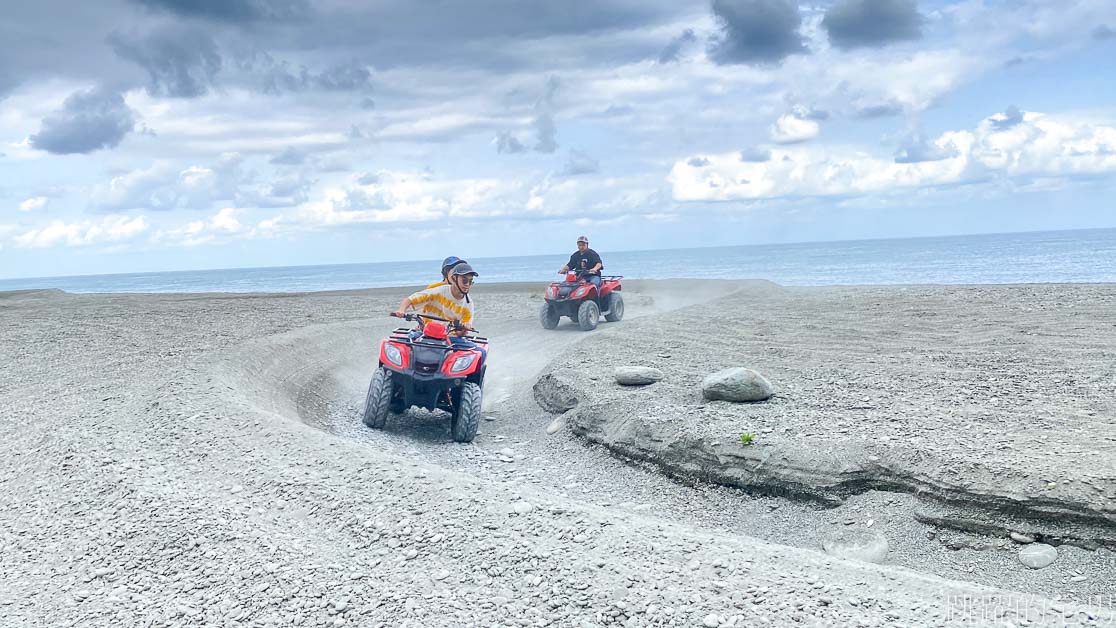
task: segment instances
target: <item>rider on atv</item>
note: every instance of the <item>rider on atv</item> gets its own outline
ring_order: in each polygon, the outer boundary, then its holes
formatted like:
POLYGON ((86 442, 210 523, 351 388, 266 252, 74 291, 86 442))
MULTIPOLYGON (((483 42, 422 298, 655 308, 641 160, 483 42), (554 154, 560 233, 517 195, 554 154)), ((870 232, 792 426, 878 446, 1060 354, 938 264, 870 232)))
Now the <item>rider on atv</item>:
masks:
MULTIPOLYGON (((464 337, 471 328, 474 314, 474 306, 469 294, 474 278, 480 275, 467 263, 459 260, 448 272, 447 283, 438 284, 415 293, 403 299, 394 315, 401 317, 405 315, 407 309, 421 307, 420 314, 434 316, 446 320, 455 321, 460 324, 450 331, 450 340, 455 346, 472 348, 476 345, 464 337)), ((482 353, 486 353, 482 347, 482 353)))
POLYGON ((453 256, 449 256, 443 260, 441 267, 441 272, 442 280, 428 285, 427 288, 433 288, 449 284, 449 274, 452 269, 458 265, 467 263, 466 260, 453 256))
POLYGON ((558 271, 559 274, 564 274, 571 270, 583 272, 586 280, 593 284, 599 291, 601 287, 601 278, 600 273, 603 268, 603 264, 598 253, 592 249, 588 247, 589 239, 584 235, 577 237, 577 250, 571 256, 569 262, 558 271))

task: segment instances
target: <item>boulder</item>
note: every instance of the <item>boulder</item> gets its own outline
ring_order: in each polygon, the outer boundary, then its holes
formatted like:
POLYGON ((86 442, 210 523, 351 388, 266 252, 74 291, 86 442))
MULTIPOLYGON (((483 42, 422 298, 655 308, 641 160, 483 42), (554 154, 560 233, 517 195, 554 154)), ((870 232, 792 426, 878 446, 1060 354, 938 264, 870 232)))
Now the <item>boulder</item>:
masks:
POLYGON ((721 370, 708 376, 702 381, 702 393, 705 398, 711 400, 722 400, 744 402, 761 401, 770 398, 774 393, 774 388, 763 376, 751 369, 738 367, 721 370))
POLYGON ((638 366, 623 366, 615 368, 614 375, 615 379, 618 384, 628 386, 639 386, 654 383, 663 379, 663 372, 657 368, 638 366))
POLYGON ((886 560, 889 549, 888 541, 881 533, 865 529, 848 528, 831 530, 822 540, 823 550, 828 554, 839 557, 873 563, 882 563, 886 560))

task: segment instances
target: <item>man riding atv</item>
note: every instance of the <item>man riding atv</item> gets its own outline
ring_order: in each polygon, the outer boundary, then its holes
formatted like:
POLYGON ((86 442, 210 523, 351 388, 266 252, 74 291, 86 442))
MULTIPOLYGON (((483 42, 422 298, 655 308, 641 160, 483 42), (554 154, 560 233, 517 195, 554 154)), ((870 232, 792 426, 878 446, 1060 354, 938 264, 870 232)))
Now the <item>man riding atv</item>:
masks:
POLYGON ((582 235, 577 238, 577 250, 571 256, 569 262, 559 270, 557 274, 564 274, 572 270, 581 272, 587 280, 595 286, 599 292, 601 285, 601 278, 600 273, 603 268, 603 264, 598 253, 588 246, 589 242, 587 236, 582 235))
POLYGON ((609 322, 619 321, 623 317, 624 307, 622 295, 621 276, 602 276, 603 263, 598 253, 588 247, 588 238, 583 235, 577 238, 578 249, 558 272, 567 275, 564 281, 551 283, 546 289, 545 298, 540 310, 540 322, 545 329, 555 329, 563 316, 568 317, 579 325, 585 332, 597 328, 599 316, 604 315, 609 322))

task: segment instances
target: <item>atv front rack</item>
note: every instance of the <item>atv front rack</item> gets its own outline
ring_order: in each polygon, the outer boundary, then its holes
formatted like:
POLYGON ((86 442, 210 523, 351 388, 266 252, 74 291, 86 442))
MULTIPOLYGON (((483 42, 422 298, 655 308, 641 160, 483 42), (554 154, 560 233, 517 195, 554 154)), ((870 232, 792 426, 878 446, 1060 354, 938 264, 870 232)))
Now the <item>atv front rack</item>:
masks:
MULTIPOLYGON (((402 342, 412 346, 418 346, 436 348, 446 348, 447 345, 438 341, 430 340, 423 336, 414 339, 410 337, 410 333, 415 330, 412 328, 399 327, 392 331, 392 340, 402 342)), ((458 337, 466 339, 478 344, 488 344, 488 338, 473 334, 468 334, 458 337)))

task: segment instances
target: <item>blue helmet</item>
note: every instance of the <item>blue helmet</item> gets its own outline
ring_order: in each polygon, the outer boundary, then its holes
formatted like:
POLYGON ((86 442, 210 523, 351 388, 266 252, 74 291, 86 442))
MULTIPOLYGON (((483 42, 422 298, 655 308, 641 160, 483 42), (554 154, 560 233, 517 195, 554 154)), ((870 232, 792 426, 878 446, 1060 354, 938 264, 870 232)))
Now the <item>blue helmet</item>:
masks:
POLYGON ((455 256, 449 256, 443 260, 441 268, 441 274, 444 278, 448 271, 459 264, 465 263, 465 260, 462 259, 455 256))

